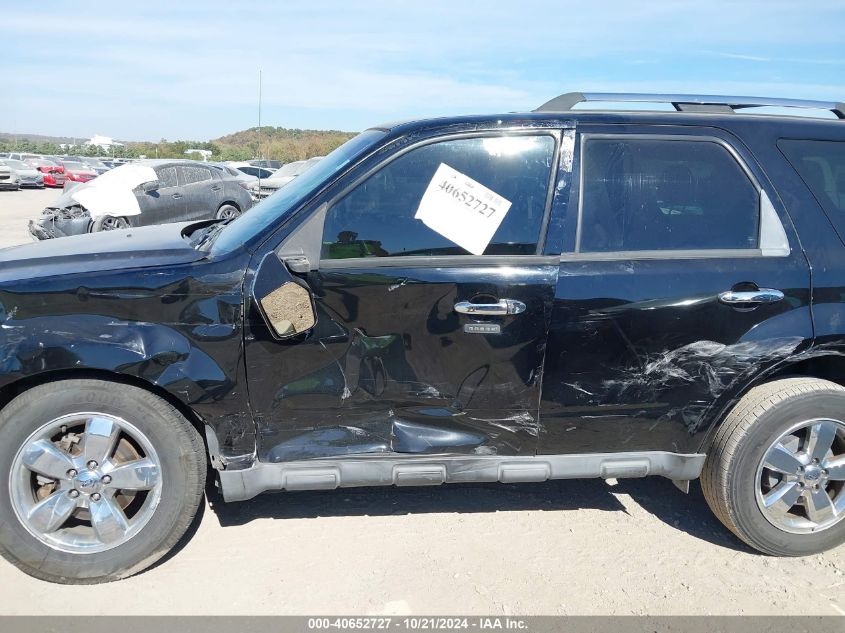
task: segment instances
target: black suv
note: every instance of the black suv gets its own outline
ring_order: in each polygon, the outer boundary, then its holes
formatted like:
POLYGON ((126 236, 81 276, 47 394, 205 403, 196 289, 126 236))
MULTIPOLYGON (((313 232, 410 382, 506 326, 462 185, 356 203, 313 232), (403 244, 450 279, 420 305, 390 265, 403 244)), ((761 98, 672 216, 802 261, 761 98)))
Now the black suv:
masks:
POLYGON ((86 235, 0 251, 0 470, 9 487, 0 497, 0 545, 5 556, 28 574, 58 582, 92 583, 129 576, 158 560, 184 533, 200 504, 209 464, 226 501, 249 499, 262 491, 459 482, 534 482, 557 478, 666 476, 684 489, 700 475, 705 496, 718 517, 742 540, 766 554, 806 556, 845 541, 845 120, 843 104, 725 97, 575 94, 559 96, 532 113, 436 119, 369 128, 248 213, 234 220, 176 224, 86 235), (572 109, 577 102, 597 100, 667 102, 678 112, 572 109), (794 117, 748 110, 756 106, 815 108, 819 117, 794 117))

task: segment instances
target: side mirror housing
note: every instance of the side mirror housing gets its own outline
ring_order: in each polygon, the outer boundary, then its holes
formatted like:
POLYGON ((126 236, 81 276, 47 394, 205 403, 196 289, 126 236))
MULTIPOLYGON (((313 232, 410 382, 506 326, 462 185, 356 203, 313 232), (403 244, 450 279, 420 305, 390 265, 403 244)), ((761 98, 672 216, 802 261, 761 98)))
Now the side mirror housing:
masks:
POLYGON ((290 338, 313 328, 316 323, 316 313, 310 291, 302 281, 293 277, 290 271, 273 251, 264 257, 256 272, 252 294, 258 310, 274 337, 278 339, 290 338))
POLYGON ((160 187, 160 183, 158 180, 146 182, 141 185, 141 188, 144 193, 151 193, 158 190, 160 187))

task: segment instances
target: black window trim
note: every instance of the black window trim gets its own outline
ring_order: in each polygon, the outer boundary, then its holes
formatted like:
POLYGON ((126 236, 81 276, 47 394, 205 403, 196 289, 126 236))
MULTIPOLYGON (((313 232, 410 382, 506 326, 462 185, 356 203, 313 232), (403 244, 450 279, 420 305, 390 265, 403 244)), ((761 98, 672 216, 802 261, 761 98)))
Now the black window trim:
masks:
POLYGON ((579 159, 577 218, 575 248, 574 252, 560 254, 560 261, 604 261, 633 260, 712 259, 772 257, 786 257, 791 251, 784 227, 773 206, 766 190, 737 150, 727 140, 714 135, 606 132, 580 132, 579 159), (584 155, 587 142, 592 139, 611 140, 641 140, 710 142, 724 147, 737 163, 757 192, 759 197, 758 208, 759 219, 758 238, 758 249, 688 249, 593 252, 580 252, 584 192, 584 155))
MULTIPOLYGON (((554 142, 547 195, 535 254, 521 255, 488 255, 404 256, 369 257, 342 259, 319 259, 319 269, 338 269, 392 267, 451 267, 457 265, 488 265, 492 263, 517 263, 524 264, 556 262, 558 258, 554 255, 550 258, 543 253, 555 189, 554 185, 558 176, 562 134, 567 125, 548 129, 530 128, 513 128, 491 129, 440 135, 420 140, 401 149, 372 167, 327 201, 326 207, 328 212, 340 200, 371 176, 402 156, 418 148, 437 143, 447 141, 477 138, 491 138, 513 136, 551 136, 554 142)), ((321 235, 324 229, 321 222, 321 235)))

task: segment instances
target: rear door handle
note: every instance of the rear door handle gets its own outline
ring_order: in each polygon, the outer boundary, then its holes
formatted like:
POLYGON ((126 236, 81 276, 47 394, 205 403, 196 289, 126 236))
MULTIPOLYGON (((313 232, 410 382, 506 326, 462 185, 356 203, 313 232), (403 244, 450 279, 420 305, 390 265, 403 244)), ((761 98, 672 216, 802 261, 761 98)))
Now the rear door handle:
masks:
POLYGON ((784 293, 775 289, 762 288, 754 291, 726 291, 719 294, 719 301, 725 304, 735 307, 752 307, 764 303, 772 303, 780 301, 784 299, 784 293))
POLYGON ((172 196, 173 199, 179 199, 183 197, 182 194, 177 193, 173 193, 172 196))
POLYGON ((456 312, 464 314, 493 316, 498 315, 512 315, 519 314, 525 311, 526 306, 523 302, 512 299, 501 299, 496 303, 473 303, 466 301, 462 301, 455 304, 454 308, 456 312))

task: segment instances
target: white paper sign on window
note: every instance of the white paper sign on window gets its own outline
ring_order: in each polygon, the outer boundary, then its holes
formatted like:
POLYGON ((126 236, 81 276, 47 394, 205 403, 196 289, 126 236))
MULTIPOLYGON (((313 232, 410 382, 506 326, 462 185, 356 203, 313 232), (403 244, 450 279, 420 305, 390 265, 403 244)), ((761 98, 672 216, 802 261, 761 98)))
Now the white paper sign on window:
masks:
POLYGON ((511 206, 512 203, 481 184, 445 164, 441 163, 423 195, 415 216, 427 226, 474 255, 482 255, 489 244, 511 206))

